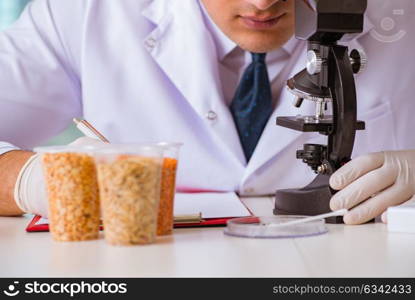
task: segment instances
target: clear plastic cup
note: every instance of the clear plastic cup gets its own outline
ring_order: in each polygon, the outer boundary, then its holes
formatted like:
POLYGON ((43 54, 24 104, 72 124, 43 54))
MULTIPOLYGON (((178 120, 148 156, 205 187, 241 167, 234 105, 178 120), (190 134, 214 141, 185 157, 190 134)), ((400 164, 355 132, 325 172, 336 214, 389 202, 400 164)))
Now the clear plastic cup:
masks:
POLYGON ((49 205, 49 223, 51 235, 55 241, 77 241, 97 239, 99 237, 100 215, 99 196, 95 163, 91 153, 94 149, 93 147, 59 146, 54 147, 43 147, 34 149, 41 155, 44 176, 49 205))
POLYGON ((158 206, 159 208, 162 161, 164 148, 152 145, 147 146, 142 144, 136 145, 120 145, 112 144, 104 147, 94 153, 97 169, 105 237, 108 243, 114 245, 132 245, 153 243, 156 237, 158 206))
POLYGON ((181 143, 163 142, 155 144, 164 148, 163 157, 162 176, 161 183, 160 202, 159 207, 157 231, 157 235, 169 235, 173 233, 174 217, 174 201, 176 186, 176 176, 180 149, 182 145, 181 143))

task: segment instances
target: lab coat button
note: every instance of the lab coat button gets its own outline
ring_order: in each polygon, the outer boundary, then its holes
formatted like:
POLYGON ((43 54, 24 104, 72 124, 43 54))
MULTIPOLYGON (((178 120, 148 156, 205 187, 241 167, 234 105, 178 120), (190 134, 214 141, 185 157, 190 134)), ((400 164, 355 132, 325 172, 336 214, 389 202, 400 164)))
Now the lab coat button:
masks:
POLYGON ((148 38, 145 43, 146 47, 149 49, 153 49, 156 45, 156 39, 152 38, 148 38))
POLYGON ((215 112, 211 110, 212 111, 210 111, 206 114, 206 118, 211 121, 215 120, 217 119, 217 115, 216 112, 215 112))

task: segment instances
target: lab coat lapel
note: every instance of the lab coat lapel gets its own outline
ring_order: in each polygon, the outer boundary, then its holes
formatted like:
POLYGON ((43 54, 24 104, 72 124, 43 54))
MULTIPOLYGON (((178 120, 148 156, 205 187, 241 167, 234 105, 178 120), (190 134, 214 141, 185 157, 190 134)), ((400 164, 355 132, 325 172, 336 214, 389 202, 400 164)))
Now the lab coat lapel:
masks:
POLYGON ((184 97, 190 104, 198 115, 202 118, 215 134, 219 145, 223 146, 232 153, 232 159, 236 159, 239 164, 244 164, 245 159, 240 144, 239 138, 231 115, 223 100, 222 89, 218 69, 218 63, 215 45, 204 23, 203 16, 197 1, 191 0, 181 0, 179 1, 153 1, 143 10, 142 14, 156 25, 155 29, 149 34, 144 42, 146 47, 154 59, 184 97))

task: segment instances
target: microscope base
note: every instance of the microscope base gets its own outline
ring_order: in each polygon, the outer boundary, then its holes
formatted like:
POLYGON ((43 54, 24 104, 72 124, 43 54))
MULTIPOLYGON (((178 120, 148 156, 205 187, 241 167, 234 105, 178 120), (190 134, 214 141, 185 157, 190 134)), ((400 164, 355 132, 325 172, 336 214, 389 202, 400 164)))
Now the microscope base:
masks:
MULTIPOLYGON (((332 190, 329 186, 329 176, 325 175, 319 175, 307 186, 300 189, 291 189, 277 190, 276 195, 274 213, 276 215, 311 215, 309 216, 330 212, 329 202, 333 194, 332 190)), ((343 223, 341 217, 326 218, 327 223, 343 223)))

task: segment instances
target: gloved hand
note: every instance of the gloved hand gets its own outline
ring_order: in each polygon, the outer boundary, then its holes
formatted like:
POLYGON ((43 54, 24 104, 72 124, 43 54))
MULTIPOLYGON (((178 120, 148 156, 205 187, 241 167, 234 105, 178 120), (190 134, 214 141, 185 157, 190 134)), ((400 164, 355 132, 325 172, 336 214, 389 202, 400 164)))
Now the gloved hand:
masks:
MULTIPOLYGON (((14 192, 14 196, 16 203, 22 211, 39 215, 46 218, 48 217, 48 204, 42 169, 42 166, 40 156, 36 154, 28 160, 21 170, 16 181, 14 192)), ((99 145, 104 143, 97 139, 86 137, 82 137, 69 144, 74 146, 95 145, 99 145)))
MULTIPOLYGON (((330 179, 330 186, 336 190, 341 190, 332 197, 330 204, 330 209, 335 210, 346 208, 350 210, 344 217, 345 224, 359 224, 364 223, 380 215, 385 212, 388 207, 399 205, 409 200, 414 199, 415 191, 415 150, 408 150, 406 151, 389 151, 369 154, 354 159, 345 165, 333 174, 330 179)), ((382 220, 386 222, 386 215, 382 214, 382 220)))

